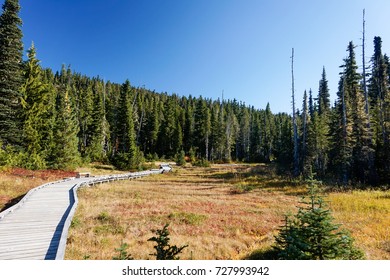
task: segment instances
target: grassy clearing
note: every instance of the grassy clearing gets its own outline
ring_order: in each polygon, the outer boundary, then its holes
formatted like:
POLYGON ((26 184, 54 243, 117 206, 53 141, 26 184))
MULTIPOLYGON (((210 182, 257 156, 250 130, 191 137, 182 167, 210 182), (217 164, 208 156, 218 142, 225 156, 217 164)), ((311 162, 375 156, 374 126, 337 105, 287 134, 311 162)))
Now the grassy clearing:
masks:
MULTIPOLYGON (((150 230, 162 228, 164 224, 170 223, 171 243, 180 245, 185 244, 189 245, 181 255, 181 259, 241 259, 267 248, 274 242, 273 238, 282 222, 284 214, 288 212, 296 213, 298 201, 307 188, 299 183, 281 179, 273 173, 272 167, 264 165, 214 165, 210 168, 178 168, 172 173, 149 177, 134 181, 125 181, 79 190, 79 206, 69 236, 65 259, 112 259, 121 243, 129 244, 128 251, 134 259, 152 259, 153 244, 146 241, 154 235, 150 230)), ((389 192, 379 192, 360 191, 347 193, 330 193, 329 200, 336 221, 344 224, 344 228, 349 229, 356 240, 356 245, 365 250, 369 259, 390 259, 389 240, 389 219, 390 203, 389 192)))
MULTIPOLYGON (((306 187, 297 182, 280 178, 274 174, 272 166, 266 165, 214 165, 210 168, 175 168, 173 173, 154 176, 134 181, 123 181, 79 190, 80 202, 70 230, 66 255, 66 259, 112 259, 117 253, 116 249, 123 243, 129 244, 128 252, 136 259, 153 259, 153 244, 146 241, 154 235, 150 230, 162 228, 166 223, 170 223, 171 243, 177 245, 188 244, 180 259, 241 259, 265 250, 274 242, 273 238, 282 222, 284 213, 290 212, 295 213, 299 199, 305 193, 306 187)), ((328 198, 329 203, 336 221, 352 232, 358 246, 365 251, 368 259, 390 259, 390 191, 350 191, 348 192, 330 192, 328 198)), ((4 209, 21 199, 27 191, 39 185, 74 175, 53 171, 30 171, 14 169, 0 172, 0 209, 4 209)), ((89 171, 96 175, 101 174, 115 173, 110 166, 92 165, 76 170, 80 172, 89 171)))
POLYGON ((75 218, 77 225, 70 229, 66 255, 66 259, 82 259, 87 256, 91 259, 111 259, 115 253, 115 249, 123 242, 129 244, 128 252, 136 259, 152 259, 153 245, 146 241, 154 235, 150 230, 162 228, 165 223, 170 223, 172 244, 189 244, 181 255, 181 259, 237 259, 241 258, 259 246, 269 246, 285 212, 294 209, 298 197, 275 191, 257 189, 241 194, 233 194, 232 190, 239 179, 236 175, 252 169, 248 166, 214 166, 210 168, 181 168, 172 173, 148 177, 134 181, 124 181, 112 184, 108 184, 89 189, 80 189, 79 194, 79 204, 75 218), (102 230, 108 223, 97 219, 104 212, 108 217, 113 230, 102 230))

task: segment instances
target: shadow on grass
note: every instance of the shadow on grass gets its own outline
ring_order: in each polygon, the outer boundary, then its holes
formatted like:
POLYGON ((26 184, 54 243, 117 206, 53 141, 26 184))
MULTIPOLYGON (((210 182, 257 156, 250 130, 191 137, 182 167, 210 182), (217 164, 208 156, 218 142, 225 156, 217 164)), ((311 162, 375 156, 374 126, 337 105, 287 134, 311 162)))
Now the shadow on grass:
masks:
POLYGON ((249 254, 244 257, 243 260, 278 260, 276 252, 272 248, 268 248, 266 249, 260 249, 256 250, 249 254))
POLYGON ((2 209, 0 209, 0 212, 4 211, 18 203, 26 194, 26 193, 10 200, 4 205, 2 209))

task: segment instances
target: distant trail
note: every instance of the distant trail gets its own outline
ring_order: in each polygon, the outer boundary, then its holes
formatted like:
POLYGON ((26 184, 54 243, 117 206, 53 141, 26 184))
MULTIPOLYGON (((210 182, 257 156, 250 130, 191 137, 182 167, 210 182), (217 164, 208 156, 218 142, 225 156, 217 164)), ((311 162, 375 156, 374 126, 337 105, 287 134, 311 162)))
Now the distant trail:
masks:
POLYGON ((78 187, 120 180, 133 179, 154 174, 160 174, 171 169, 162 168, 148 171, 129 173, 121 175, 115 175, 79 178, 72 178, 46 184, 30 190, 19 203, 0 213, 0 260, 24 259, 33 260, 51 260, 64 258, 68 231, 73 216, 77 205, 77 191, 78 187))

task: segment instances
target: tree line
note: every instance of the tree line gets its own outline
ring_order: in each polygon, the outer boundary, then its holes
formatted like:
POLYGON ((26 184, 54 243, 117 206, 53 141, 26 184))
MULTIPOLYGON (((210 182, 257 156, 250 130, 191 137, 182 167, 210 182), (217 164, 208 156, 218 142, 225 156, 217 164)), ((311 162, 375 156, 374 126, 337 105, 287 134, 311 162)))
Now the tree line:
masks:
POLYGON ((390 109, 389 104, 390 63, 388 57, 382 53, 380 36, 374 39, 374 53, 371 60, 371 72, 363 77, 368 77, 367 86, 362 84, 363 74, 358 73, 353 43, 348 44, 347 55, 341 68, 337 102, 331 105, 325 67, 319 83, 318 95, 314 96, 312 91, 305 92, 301 110, 296 110, 295 130, 291 116, 286 113, 272 113, 269 103, 265 109, 257 109, 236 100, 214 100, 207 98, 155 92, 141 87, 133 87, 128 79, 122 84, 105 81, 99 77, 87 77, 64 65, 57 71, 41 68, 34 43, 27 52, 27 60, 23 60, 21 21, 18 15, 20 6, 17 0, 5 0, 0 21, 0 166, 19 166, 31 169, 73 169, 83 163, 96 161, 110 163, 121 169, 141 168, 145 160, 172 159, 186 155, 193 161, 200 160, 218 162, 242 161, 249 162, 277 162, 281 172, 304 177, 316 176, 322 179, 330 179, 345 184, 352 182, 372 183, 389 182, 390 167, 389 128, 390 109))

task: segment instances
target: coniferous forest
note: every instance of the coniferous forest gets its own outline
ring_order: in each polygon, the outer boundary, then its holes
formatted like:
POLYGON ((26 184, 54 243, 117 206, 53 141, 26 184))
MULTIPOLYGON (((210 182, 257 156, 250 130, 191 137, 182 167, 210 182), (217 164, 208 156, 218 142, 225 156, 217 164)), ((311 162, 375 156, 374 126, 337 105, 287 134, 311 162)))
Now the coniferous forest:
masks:
POLYGON ((340 75, 336 102, 331 103, 325 66, 319 74, 319 87, 304 92, 301 109, 294 112, 296 118, 294 123, 291 113, 273 113, 269 104, 263 109, 257 109, 236 100, 213 100, 206 98, 155 92, 142 87, 133 87, 128 79, 121 84, 109 82, 97 77, 88 77, 63 64, 60 71, 41 68, 39 58, 39 47, 32 43, 27 50, 27 59, 23 59, 25 50, 22 43, 22 21, 19 15, 20 9, 19 0, 5 0, 0 20, 0 166, 15 166, 31 169, 73 169, 84 163, 99 162, 110 163, 120 169, 141 169, 144 162, 160 159, 175 159, 186 154, 193 161, 228 162, 232 161, 276 163, 281 173, 293 176, 312 177, 338 184, 360 183, 373 185, 390 183, 390 58, 383 53, 380 36, 373 38, 374 50, 363 74, 358 72, 355 43, 346 41, 344 61, 340 61, 340 75))

